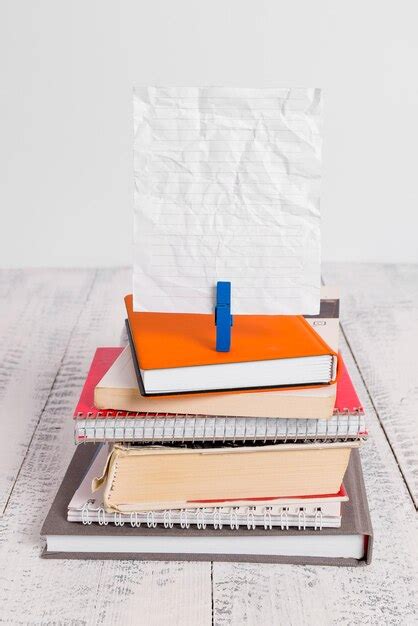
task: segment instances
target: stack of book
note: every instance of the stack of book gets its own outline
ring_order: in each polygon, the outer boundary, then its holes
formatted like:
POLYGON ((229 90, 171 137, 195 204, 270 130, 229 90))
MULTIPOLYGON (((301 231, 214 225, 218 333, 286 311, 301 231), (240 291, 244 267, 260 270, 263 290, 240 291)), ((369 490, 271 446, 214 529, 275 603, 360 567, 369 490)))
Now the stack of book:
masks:
POLYGON ((124 348, 97 348, 76 410, 74 424, 77 448, 42 530, 46 545, 43 556, 51 558, 118 558, 253 561, 349 565, 367 564, 371 560, 372 532, 358 448, 367 437, 364 413, 338 348, 339 301, 335 291, 323 287, 319 316, 234 316, 232 351, 220 354, 213 349, 214 331, 208 315, 143 313, 133 312, 131 295, 125 298, 129 344, 124 348))

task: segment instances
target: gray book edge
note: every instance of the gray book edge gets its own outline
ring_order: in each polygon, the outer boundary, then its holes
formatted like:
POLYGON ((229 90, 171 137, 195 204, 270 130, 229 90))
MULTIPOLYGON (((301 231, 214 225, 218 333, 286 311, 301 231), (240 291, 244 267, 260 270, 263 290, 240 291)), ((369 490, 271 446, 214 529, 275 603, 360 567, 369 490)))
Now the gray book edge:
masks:
POLYGON ((343 558, 301 557, 254 555, 189 554, 175 553, 170 554, 162 553, 151 554, 129 553, 48 552, 46 546, 41 554, 42 558, 97 560, 119 559, 123 560, 198 561, 251 562, 345 566, 361 566, 371 563, 373 542, 373 533, 360 459, 359 450, 352 450, 349 464, 344 481, 350 501, 342 503, 342 524, 340 528, 331 528, 318 531, 312 529, 300 530, 296 529, 282 530, 278 527, 268 531, 261 528, 250 530, 242 528, 235 530, 224 528, 220 530, 191 528, 184 530, 178 527, 170 528, 159 527, 155 528, 140 527, 134 528, 126 524, 121 527, 110 524, 106 526, 90 525, 67 521, 67 512, 68 504, 83 478, 95 455, 102 444, 85 444, 77 448, 41 530, 41 535, 111 535, 182 536, 186 531, 189 536, 210 536, 283 535, 317 535, 320 531, 322 535, 361 534, 365 536, 365 558, 360 560, 343 558))

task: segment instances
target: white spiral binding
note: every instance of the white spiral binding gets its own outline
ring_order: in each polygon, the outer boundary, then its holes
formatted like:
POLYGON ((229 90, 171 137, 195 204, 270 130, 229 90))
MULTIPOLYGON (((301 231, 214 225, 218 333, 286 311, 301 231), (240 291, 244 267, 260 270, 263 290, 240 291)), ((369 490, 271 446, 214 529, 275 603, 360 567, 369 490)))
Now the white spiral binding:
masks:
POLYGON ((132 527, 137 527, 138 529, 141 525, 141 523, 139 520, 138 514, 135 512, 131 512, 130 517, 130 523, 132 527))
POLYGON ((122 519, 122 513, 118 512, 115 512, 113 515, 114 519, 113 520, 114 525, 117 526, 121 526, 121 527, 125 524, 125 520, 122 519))
POLYGON ((305 530, 306 528, 306 512, 305 508, 301 507, 298 514, 298 529, 301 530, 301 529, 305 530))
POLYGON ((104 508, 100 507, 97 512, 98 516, 98 521, 99 525, 108 525, 108 521, 106 519, 104 508))
POLYGON ((75 444, 85 442, 121 441, 128 443, 134 441, 149 443, 191 443, 205 441, 209 443, 221 442, 260 443, 272 443, 346 441, 350 439, 365 439, 366 435, 361 432, 363 412, 360 408, 353 411, 344 408, 342 411, 334 411, 332 423, 334 430, 330 433, 331 420, 300 420, 292 418, 251 418, 252 426, 250 430, 247 418, 176 414, 132 413, 128 415, 118 411, 81 414, 76 415, 74 432, 75 444), (108 426, 105 421, 118 420, 117 425, 108 426), (138 417, 141 424, 127 425, 138 417), (354 419, 357 419, 357 430, 354 429, 354 419), (325 429, 319 432, 320 425, 325 429), (271 427, 274 419, 275 428, 271 427), (185 425, 187 421, 187 436, 185 425), (89 420, 88 428, 85 424, 89 420))
POLYGON ((214 529, 222 529, 223 525, 221 520, 221 516, 219 507, 215 507, 214 509, 213 516, 213 525, 214 529))
POLYGON ((149 511, 147 514, 147 524, 148 528, 155 528, 157 527, 157 523, 155 520, 155 512, 153 511, 149 511))
POLYGON ((173 528, 174 524, 171 518, 172 513, 171 510, 172 509, 168 509, 164 511, 164 520, 163 522, 164 528, 173 528))
MULTIPOLYGON (((232 530, 239 530, 241 524, 249 530, 254 530, 261 524, 256 524, 256 506, 249 506, 246 512, 246 520, 242 520, 243 513, 240 513, 241 522, 238 517, 239 507, 233 507, 227 512, 222 513, 219 507, 212 508, 210 515, 204 507, 194 510, 180 509, 179 514, 179 521, 173 521, 173 510, 169 509, 162 511, 149 511, 142 515, 146 517, 144 524, 149 528, 156 528, 160 525, 167 529, 171 529, 176 525, 183 529, 189 529, 191 525, 195 525, 199 530, 204 530, 210 525, 216 530, 221 530, 225 524, 232 530), (161 521, 157 521, 156 514, 160 514, 161 521)), ((285 505, 281 509, 279 515, 279 523, 273 524, 272 517, 273 507, 265 506, 262 512, 257 514, 258 518, 263 520, 262 527, 266 530, 272 530, 276 525, 283 530, 289 530, 289 509, 285 505)), ((106 513, 103 507, 91 508, 87 502, 81 509, 81 522, 85 525, 91 525, 94 520, 101 526, 106 526, 110 523, 106 518, 106 513), (93 517, 91 513, 95 513, 97 517, 93 517)), ((111 514, 111 524, 121 527, 127 524, 134 528, 141 528, 140 513, 136 512, 126 513, 115 512, 111 514)), ((300 530, 307 529, 306 516, 306 509, 302 506, 297 515, 297 522, 296 527, 300 530)), ((314 530, 323 530, 323 515, 321 507, 316 507, 314 515, 314 530)))
POLYGON ((315 512, 315 522, 314 529, 317 530, 317 529, 322 530, 323 516, 321 507, 317 507, 316 511, 315 512), (319 519, 319 523, 318 521, 319 519))
POLYGON ((282 530, 286 529, 287 531, 289 528, 288 511, 288 507, 284 507, 281 509, 280 518, 280 526, 282 530))
POLYGON ((206 529, 206 523, 204 515, 204 510, 200 508, 199 507, 196 511, 196 524, 198 529, 206 529))
POLYGON ((237 530, 239 529, 239 525, 237 511, 237 507, 233 507, 230 511, 229 518, 229 525, 231 529, 232 530, 236 529, 237 530))
POLYGON ((255 519, 255 507, 249 507, 247 514, 247 529, 250 530, 255 530, 256 526, 255 519))
POLYGON ((87 502, 82 508, 81 511, 82 523, 86 525, 91 525, 92 521, 92 520, 89 519, 89 507, 87 502))
POLYGON ((265 507, 264 512, 264 528, 267 529, 272 529, 272 525, 271 512, 272 508, 270 507, 265 507))
POLYGON ((180 514, 180 525, 182 529, 186 529, 190 528, 190 524, 188 520, 187 514, 187 510, 185 509, 181 509, 180 514))

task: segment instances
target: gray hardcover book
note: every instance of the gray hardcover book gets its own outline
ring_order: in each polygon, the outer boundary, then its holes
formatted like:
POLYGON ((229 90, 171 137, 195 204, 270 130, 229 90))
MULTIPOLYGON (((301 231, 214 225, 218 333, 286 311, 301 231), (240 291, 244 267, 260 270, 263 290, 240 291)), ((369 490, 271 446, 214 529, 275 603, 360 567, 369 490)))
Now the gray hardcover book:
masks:
POLYGON ((344 482, 350 501, 342 503, 342 524, 340 528, 313 529, 299 530, 294 528, 284 529, 274 527, 270 529, 258 528, 187 528, 141 527, 88 524, 67 521, 67 507, 100 446, 89 444, 77 448, 40 533, 46 540, 46 546, 42 554, 43 558, 78 559, 118 559, 256 562, 349 566, 365 565, 371 562, 373 535, 359 453, 353 449, 344 482))

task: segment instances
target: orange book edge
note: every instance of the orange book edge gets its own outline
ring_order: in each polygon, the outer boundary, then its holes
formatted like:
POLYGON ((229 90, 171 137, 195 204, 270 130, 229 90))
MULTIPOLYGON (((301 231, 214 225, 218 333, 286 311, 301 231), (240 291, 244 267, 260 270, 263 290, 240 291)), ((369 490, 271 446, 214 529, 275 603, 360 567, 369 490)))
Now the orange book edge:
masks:
MULTIPOLYGON (((235 343, 240 340, 235 336, 246 338, 244 351, 233 346, 230 353, 216 353, 214 316, 207 314, 133 312, 133 298, 131 294, 124 297, 134 352, 133 357, 139 369, 154 369, 239 362, 308 356, 330 355, 337 359, 336 377, 327 383, 319 384, 232 390, 216 390, 216 393, 253 393, 263 391, 271 391, 316 388, 335 383, 338 377, 338 356, 315 331, 302 316, 234 316, 235 343), (260 354, 259 347, 260 332, 254 333, 255 322, 258 329, 262 329, 261 336, 268 339, 275 334, 274 330, 279 326, 279 331, 281 356, 277 354, 278 341, 260 354), (297 341, 285 331, 289 324, 291 328, 301 328, 297 341), (161 359, 161 352, 169 353, 168 362, 161 359), (303 340, 308 343, 303 346, 303 340), (158 345, 161 350, 155 350, 158 345)), ((213 393, 213 391, 195 391, 193 395, 205 395, 213 393)), ((165 396, 178 394, 152 394, 165 396)))

